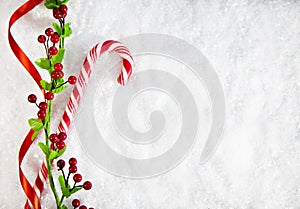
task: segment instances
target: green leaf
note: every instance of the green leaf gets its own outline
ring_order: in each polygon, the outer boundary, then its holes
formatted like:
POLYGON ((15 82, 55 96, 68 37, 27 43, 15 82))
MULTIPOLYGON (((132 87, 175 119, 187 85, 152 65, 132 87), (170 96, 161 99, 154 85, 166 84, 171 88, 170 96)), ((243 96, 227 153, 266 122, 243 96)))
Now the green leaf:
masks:
POLYGON ((59 6, 60 5, 65 4, 67 4, 69 0, 64 0, 62 1, 58 1, 59 6))
POLYGON ((81 187, 77 187, 73 188, 70 192, 70 196, 71 195, 81 190, 83 188, 81 187))
POLYGON ((61 174, 58 178, 61 188, 67 187, 65 185, 65 180, 63 176, 61 174))
POLYGON ((35 64, 41 68, 44 69, 49 70, 50 66, 50 60, 46 58, 40 58, 36 60, 35 59, 35 64))
POLYGON ((49 147, 44 144, 45 143, 39 142, 38 145, 45 155, 48 157, 50 153, 50 151, 49 147))
POLYGON ((58 88, 52 90, 53 93, 56 94, 60 93, 61 92, 69 86, 64 86, 66 85, 62 86, 58 88))
POLYGON ((44 4, 46 8, 50 9, 54 9, 60 7, 58 6, 54 3, 54 4, 49 2, 45 2, 45 4, 44 4))
POLYGON ((69 208, 65 205, 63 205, 58 207, 61 209, 67 209, 69 208))
POLYGON ((32 135, 31 139, 34 140, 39 133, 41 131, 34 131, 33 135, 32 135))
POLYGON ((72 34, 72 29, 70 27, 70 23, 68 23, 64 25, 64 33, 61 37, 63 38, 68 37, 72 34))
POLYGON ((70 193, 70 187, 69 183, 66 187, 66 183, 64 178, 61 174, 58 178, 60 185, 62 193, 62 194, 68 198, 71 194, 70 193))
POLYGON ((64 1, 58 0, 57 3, 58 3, 57 5, 55 0, 46 0, 45 4, 44 4, 46 8, 51 9, 58 8, 60 5, 65 4, 70 0, 62 0, 64 1))
POLYGON ((50 91, 52 86, 51 84, 44 80, 41 80, 40 83, 43 89, 46 89, 44 90, 50 91))
POLYGON ((53 65, 57 63, 61 63, 64 57, 64 54, 65 50, 66 49, 63 48, 59 49, 57 54, 53 56, 52 56, 51 60, 52 58, 53 65))
MULTIPOLYGON (((51 114, 46 114, 46 119, 45 117, 44 121, 49 121, 49 120, 51 116, 51 114)), ((46 122, 44 125, 45 126, 43 127, 47 129, 46 125, 47 126, 46 122)))
POLYGON ((64 83, 64 79, 62 78, 60 78, 56 80, 56 86, 58 86, 64 83))
POLYGON ((57 157, 55 158, 57 158, 63 155, 66 150, 66 146, 61 150, 57 151, 57 157))
POLYGON ((70 192, 70 185, 68 185, 68 187, 64 194, 66 197, 67 198, 69 198, 72 194, 70 192))
POLYGON ((44 4, 46 8, 51 9, 58 8, 59 6, 60 5, 56 5, 56 1, 54 0, 46 0, 44 4))
POLYGON ((55 28, 55 30, 59 35, 60 37, 62 33, 62 30, 59 25, 55 22, 53 22, 53 25, 52 23, 54 30, 55 28))
POLYGON ((28 120, 28 122, 31 128, 35 131, 39 131, 43 128, 43 124, 42 121, 39 120, 34 118, 32 118, 28 120))
POLYGON ((57 151, 51 150, 49 154, 49 158, 48 156, 49 160, 52 160, 57 158, 57 154, 59 153, 55 152, 57 151))
POLYGON ((49 156, 49 160, 53 160, 61 156, 65 152, 66 148, 65 146, 64 149, 56 151, 52 150, 50 151, 49 156))

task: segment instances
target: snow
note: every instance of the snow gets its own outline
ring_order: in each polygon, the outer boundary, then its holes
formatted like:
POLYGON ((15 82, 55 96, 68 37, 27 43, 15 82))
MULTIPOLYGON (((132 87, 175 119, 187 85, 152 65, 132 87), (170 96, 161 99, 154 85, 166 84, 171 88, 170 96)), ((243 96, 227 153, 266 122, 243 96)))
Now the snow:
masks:
MULTIPOLYGON (((68 49, 65 61, 67 74, 77 74, 86 54, 93 45, 108 39, 125 39, 133 34, 156 33, 170 35, 183 40, 194 46, 204 54, 215 70, 223 87, 226 101, 226 122, 222 140, 217 150, 211 159, 202 166, 199 161, 203 144, 197 142, 187 156, 178 166, 166 173, 155 177, 137 180, 120 177, 98 167, 83 150, 75 126, 71 127, 68 139, 68 151, 65 157, 76 156, 79 162, 79 170, 83 176, 93 182, 93 190, 77 195, 89 206, 106 209, 150 209, 211 208, 216 209, 249 208, 300 208, 300 127, 299 123, 300 115, 299 103, 300 95, 300 2, 291 0, 263 1, 214 0, 210 1, 180 0, 169 1, 155 0, 140 1, 135 0, 87 1, 70 1, 68 20, 72 23, 73 35, 66 43, 68 49)), ((1 141, 0 182, 2 187, 0 194, 1 208, 22 208, 25 202, 25 196, 19 183, 18 174, 18 150, 28 130, 27 119, 36 115, 36 108, 26 102, 28 94, 34 92, 41 98, 40 94, 36 85, 14 56, 7 41, 7 28, 10 15, 24 1, 13 1, 6 5, 3 0, 0 4, 1 15, 0 40, 1 47, 0 60, 2 66, 0 112, 1 141)), ((14 37, 32 61, 43 54, 43 48, 35 41, 38 35, 52 23, 51 13, 41 5, 37 7, 17 23, 12 30, 14 37)), ((139 104, 146 105, 145 98, 155 97, 155 92, 150 92, 144 96, 136 99, 129 108, 130 120, 139 122, 135 129, 148 129, 142 112, 152 112, 158 105, 151 101, 146 109, 140 108, 139 104)), ((34 145, 22 167, 32 182, 42 160, 42 154, 34 145)), ((125 155, 143 158, 161 153, 166 147, 158 148, 152 152, 147 153, 126 149, 126 143, 119 145, 117 140, 110 140, 109 144, 125 155)), ((70 92, 70 88, 57 98, 54 109, 55 118, 53 128, 58 122, 70 92)), ((43 208, 51 208, 52 195, 47 187, 43 195, 43 208)), ((109 85, 116 85, 108 81, 103 91, 98 94, 110 101, 109 85)), ((109 67, 107 55, 98 66, 109 67)), ((104 80, 113 79, 115 75, 106 74, 104 80)), ((200 99, 202 88, 199 84, 199 92, 194 92, 200 99)), ((100 102, 103 108, 110 106, 104 101, 100 102)), ((203 113, 208 109, 198 104, 203 113)), ((167 69, 172 65, 171 61, 163 67, 167 69)), ((103 116, 111 117, 98 109, 103 116)), ((174 142, 170 141, 164 146, 169 146, 174 142)), ((176 122, 179 116, 173 114, 176 122)), ((185 80, 190 75, 184 75, 185 80)), ((167 110, 162 110, 168 116, 167 110)), ((142 65, 141 59, 137 64, 142 65)), ((165 102, 169 99, 162 97, 165 102)), ((106 135, 112 134, 107 130, 106 135)), ((207 130, 207 126, 200 130, 207 130)))

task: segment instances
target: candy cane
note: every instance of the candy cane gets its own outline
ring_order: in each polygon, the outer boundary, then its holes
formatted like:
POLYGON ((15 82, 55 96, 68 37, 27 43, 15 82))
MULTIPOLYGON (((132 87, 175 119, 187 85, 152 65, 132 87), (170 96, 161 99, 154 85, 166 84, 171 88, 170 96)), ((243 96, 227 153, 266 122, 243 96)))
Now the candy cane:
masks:
MULTIPOLYGON (((67 132, 73 120, 74 115, 81 100, 86 86, 92 73, 93 67, 96 62, 101 55, 106 52, 114 52, 118 54, 122 60, 122 68, 117 80, 120 85, 125 85, 128 80, 132 74, 134 63, 133 59, 128 49, 121 43, 117 41, 110 40, 104 42, 100 48, 98 44, 93 47, 88 54, 85 59, 78 77, 78 81, 75 86, 72 92, 61 120, 58 126, 58 132, 67 132)), ((48 172, 44 161, 35 180, 34 189, 39 198, 40 198, 44 185, 45 180, 46 182, 48 172)), ((28 200, 25 205, 26 209, 30 209, 31 205, 28 200)))

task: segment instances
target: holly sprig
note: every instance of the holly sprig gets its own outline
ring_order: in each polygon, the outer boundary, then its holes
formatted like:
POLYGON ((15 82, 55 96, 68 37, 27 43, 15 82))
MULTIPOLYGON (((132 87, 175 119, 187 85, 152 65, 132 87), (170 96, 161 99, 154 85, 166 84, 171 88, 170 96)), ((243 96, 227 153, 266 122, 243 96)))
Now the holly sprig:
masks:
MULTIPOLYGON (((33 131, 32 140, 34 140, 43 129, 45 137, 45 142, 39 142, 38 145, 44 154, 46 159, 49 181, 50 186, 55 199, 57 209, 69 209, 64 203, 64 200, 70 197, 82 189, 89 190, 93 187, 91 181, 85 181, 82 185, 78 185, 82 180, 81 174, 77 173, 77 162, 76 158, 70 158, 69 163, 68 174, 65 176, 64 168, 66 163, 63 159, 59 159, 57 162, 58 171, 62 173, 58 178, 61 196, 60 197, 54 181, 53 174, 54 170, 53 163, 65 153, 67 147, 65 143, 67 136, 66 132, 51 133, 51 128, 52 106, 55 95, 60 93, 68 87, 66 84, 76 85, 77 78, 73 75, 69 76, 65 82, 64 77, 64 67, 62 63, 64 59, 65 51, 65 44, 64 40, 72 34, 71 24, 66 22, 68 8, 67 6, 68 0, 46 0, 44 4, 46 8, 51 9, 54 18, 58 21, 52 24, 53 28, 48 28, 45 30, 45 34, 39 35, 37 39, 39 43, 43 44, 46 56, 35 60, 35 64, 40 68, 47 71, 50 77, 50 80, 41 80, 40 85, 44 92, 44 100, 38 104, 36 95, 32 94, 28 95, 28 101, 35 104, 39 109, 37 113, 38 118, 30 118, 28 122, 33 131), (73 177, 73 186, 71 186, 70 177, 73 177)), ((81 205, 79 199, 73 199, 72 204, 73 208, 87 209, 86 205, 81 205)))

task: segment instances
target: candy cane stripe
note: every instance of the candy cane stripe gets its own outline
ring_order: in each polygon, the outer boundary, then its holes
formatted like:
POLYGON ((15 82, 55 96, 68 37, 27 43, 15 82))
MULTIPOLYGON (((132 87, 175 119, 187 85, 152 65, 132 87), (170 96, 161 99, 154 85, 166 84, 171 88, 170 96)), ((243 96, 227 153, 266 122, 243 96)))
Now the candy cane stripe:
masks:
POLYGON ((79 105, 80 99, 80 93, 79 93, 77 85, 74 87, 72 94, 73 92, 74 97, 76 100, 79 105))
POLYGON ((85 86, 86 84, 85 80, 86 80, 82 72, 81 71, 78 77, 78 81, 81 87, 85 86))
POLYGON ((63 115, 63 120, 67 126, 68 127, 69 126, 71 122, 70 118, 67 113, 66 110, 63 115))
POLYGON ((71 94, 70 100, 72 101, 72 105, 74 106, 74 109, 77 109, 79 104, 77 102, 76 97, 75 99, 74 94, 71 94))
POLYGON ((65 132, 64 128, 63 128, 62 124, 59 124, 58 129, 59 132, 65 132))
POLYGON ((112 40, 107 40, 109 41, 106 41, 103 43, 100 51, 100 55, 107 51, 110 51, 108 50, 110 46, 114 43, 118 43, 117 42, 112 40))
POLYGON ((90 65, 88 61, 88 57, 86 57, 84 62, 83 67, 85 70, 88 76, 89 74, 90 76, 90 65))

